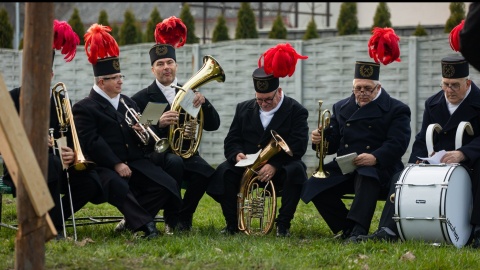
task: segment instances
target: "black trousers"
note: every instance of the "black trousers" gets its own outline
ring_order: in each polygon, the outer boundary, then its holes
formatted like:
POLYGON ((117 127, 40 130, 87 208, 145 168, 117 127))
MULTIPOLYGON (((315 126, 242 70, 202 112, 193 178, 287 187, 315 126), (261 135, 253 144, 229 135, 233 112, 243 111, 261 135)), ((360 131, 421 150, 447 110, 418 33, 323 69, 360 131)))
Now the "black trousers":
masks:
POLYGON ((203 173, 203 174, 192 168, 185 165, 185 160, 181 157, 173 153, 166 152, 164 153, 152 153, 150 157, 155 164, 160 166, 170 175, 176 180, 180 189, 184 188, 185 190, 182 201, 182 206, 179 215, 179 221, 191 221, 199 203, 205 193, 211 179, 203 173))
POLYGON ((382 190, 378 180, 356 174, 349 179, 320 193, 312 199, 312 201, 320 214, 334 234, 342 230, 352 229, 355 224, 360 224, 368 233, 375 210, 377 202, 382 190), (342 200, 342 195, 355 193, 355 195, 351 206, 349 210, 342 200))
MULTIPOLYGON (((278 196, 281 196, 281 205, 276 220, 277 225, 281 224, 287 228, 290 228, 292 220, 300 199, 302 188, 302 184, 293 183, 293 182, 286 178, 286 175, 282 169, 279 169, 272 180, 274 184, 278 196)), ((224 171, 223 177, 224 187, 224 193, 221 197, 221 203, 222 211, 228 227, 236 227, 238 223, 237 208, 237 195, 240 190, 241 179, 245 168, 237 167, 233 167, 224 171)), ((218 166, 230 166, 225 162, 218 166)))

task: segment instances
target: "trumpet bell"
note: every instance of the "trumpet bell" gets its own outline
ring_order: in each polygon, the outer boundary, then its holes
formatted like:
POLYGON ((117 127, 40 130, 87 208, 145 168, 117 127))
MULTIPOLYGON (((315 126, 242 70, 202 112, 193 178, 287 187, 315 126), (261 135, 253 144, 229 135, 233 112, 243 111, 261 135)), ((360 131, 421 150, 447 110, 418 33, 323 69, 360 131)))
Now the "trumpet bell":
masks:
POLYGON ((154 148, 155 152, 159 153, 163 153, 164 152, 170 148, 170 144, 168 140, 168 139, 164 138, 166 139, 161 139, 155 143, 154 148))

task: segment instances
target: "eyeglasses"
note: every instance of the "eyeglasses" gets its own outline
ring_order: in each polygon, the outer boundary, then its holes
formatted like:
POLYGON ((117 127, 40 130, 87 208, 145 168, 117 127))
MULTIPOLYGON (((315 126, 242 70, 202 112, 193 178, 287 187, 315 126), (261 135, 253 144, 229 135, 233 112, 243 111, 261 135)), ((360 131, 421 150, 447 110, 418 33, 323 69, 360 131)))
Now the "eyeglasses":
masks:
POLYGON ((103 80, 111 80, 109 79, 116 81, 123 80, 125 79, 125 75, 115 75, 117 76, 109 77, 103 77, 103 80))
POLYGON ((274 94, 273 97, 264 99, 255 98, 256 102, 260 103, 261 104, 263 103, 270 104, 272 103, 276 95, 278 89, 276 89, 274 94))
POLYGON ((359 94, 367 96, 371 95, 376 88, 377 88, 378 84, 377 84, 372 87, 368 86, 361 87, 359 86, 354 87, 352 90, 353 93, 358 95, 359 94))
POLYGON ((454 83, 448 84, 444 82, 441 82, 440 85, 443 90, 447 90, 449 88, 454 91, 458 91, 459 90, 461 85, 459 84, 461 83, 454 83))

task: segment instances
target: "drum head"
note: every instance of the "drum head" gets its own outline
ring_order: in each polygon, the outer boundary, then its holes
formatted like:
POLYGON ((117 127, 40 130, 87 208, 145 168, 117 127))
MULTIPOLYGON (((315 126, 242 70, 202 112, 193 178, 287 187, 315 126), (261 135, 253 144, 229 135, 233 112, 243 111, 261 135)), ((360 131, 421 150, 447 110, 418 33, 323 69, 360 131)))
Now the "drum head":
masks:
POLYGON ((397 183, 395 198, 395 217, 400 236, 404 241, 414 239, 423 240, 428 242, 452 244, 459 248, 464 246, 470 237, 472 229, 470 222, 473 201, 469 174, 464 167, 457 164, 445 165, 420 165, 412 164, 404 169, 397 183))

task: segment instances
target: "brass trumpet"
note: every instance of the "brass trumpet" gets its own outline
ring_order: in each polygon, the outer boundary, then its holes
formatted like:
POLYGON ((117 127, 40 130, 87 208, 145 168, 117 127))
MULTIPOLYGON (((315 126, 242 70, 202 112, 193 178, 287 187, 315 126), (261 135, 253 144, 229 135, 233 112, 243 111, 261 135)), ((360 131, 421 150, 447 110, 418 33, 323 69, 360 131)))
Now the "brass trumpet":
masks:
POLYGON ((330 125, 330 120, 331 114, 329 110, 327 109, 322 112, 321 107, 323 103, 323 100, 319 100, 319 113, 317 127, 321 125, 322 126, 321 135, 322 138, 320 143, 316 145, 316 155, 319 160, 319 165, 317 171, 314 172, 312 176, 316 178, 326 178, 329 176, 329 172, 323 170, 324 161, 328 148, 328 142, 324 136, 324 129, 330 125))
POLYGON ((164 152, 170 147, 167 139, 162 139, 157 136, 154 131, 150 128, 150 124, 145 125, 140 122, 141 114, 137 112, 132 108, 129 107, 125 102, 123 98, 120 98, 121 103, 126 107, 127 111, 125 115, 125 120, 129 126, 134 126, 137 122, 143 131, 141 132, 134 130, 136 134, 144 145, 148 145, 150 137, 154 138, 155 143, 154 148, 155 152, 160 153, 164 152))

